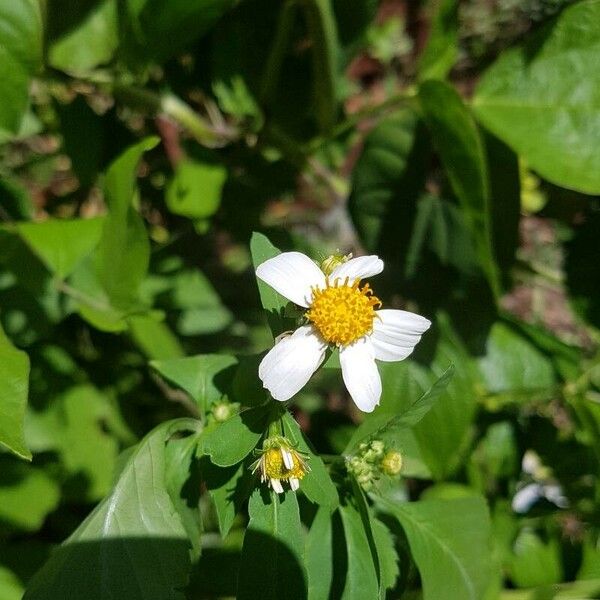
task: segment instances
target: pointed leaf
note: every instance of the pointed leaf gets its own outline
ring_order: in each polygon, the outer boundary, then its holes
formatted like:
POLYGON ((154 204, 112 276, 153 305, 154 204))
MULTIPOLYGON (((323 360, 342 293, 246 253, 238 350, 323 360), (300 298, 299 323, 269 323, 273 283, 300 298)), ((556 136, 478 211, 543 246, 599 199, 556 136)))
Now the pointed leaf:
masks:
POLYGON ((0 448, 4 447, 21 457, 30 460, 32 455, 26 446, 23 431, 23 425, 27 402, 28 394, 30 363, 26 353, 16 349, 0 327, 0 448))
POLYGON ((306 596, 306 587, 305 576, 302 564, 303 543, 299 510, 296 495, 292 491, 279 495, 262 487, 255 490, 249 501, 249 513, 250 519, 244 540, 240 570, 238 578, 238 600, 279 600, 283 598, 291 600, 304 600, 306 596))
POLYGON ((57 550, 30 583, 25 596, 27 600, 53 600, 57 598, 85 598, 89 600, 103 600, 109 597, 136 600, 184 600, 182 589, 186 585, 190 563, 189 552, 190 544, 181 520, 171 499, 165 483, 166 473, 165 444, 173 435, 196 431, 199 423, 191 419, 180 419, 162 424, 145 437, 130 455, 112 491, 57 550))

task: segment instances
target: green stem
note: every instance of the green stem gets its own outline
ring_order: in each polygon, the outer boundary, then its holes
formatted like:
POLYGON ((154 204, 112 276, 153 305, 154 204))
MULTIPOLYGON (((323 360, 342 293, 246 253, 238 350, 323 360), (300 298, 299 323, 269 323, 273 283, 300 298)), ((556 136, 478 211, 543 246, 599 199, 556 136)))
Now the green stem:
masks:
POLYGON ((294 20, 297 12, 297 4, 295 0, 288 0, 282 7, 279 14, 276 30, 275 38, 273 42, 262 78, 260 90, 260 103, 265 106, 271 98, 278 84, 281 70, 293 31, 294 20))
POLYGON ((415 89, 409 89, 395 94, 379 104, 369 106, 350 115, 343 121, 336 125, 326 137, 320 136, 314 139, 306 145, 304 149, 307 154, 311 154, 315 152, 328 142, 344 134, 363 120, 376 117, 387 111, 389 109, 414 102, 417 93, 415 89))

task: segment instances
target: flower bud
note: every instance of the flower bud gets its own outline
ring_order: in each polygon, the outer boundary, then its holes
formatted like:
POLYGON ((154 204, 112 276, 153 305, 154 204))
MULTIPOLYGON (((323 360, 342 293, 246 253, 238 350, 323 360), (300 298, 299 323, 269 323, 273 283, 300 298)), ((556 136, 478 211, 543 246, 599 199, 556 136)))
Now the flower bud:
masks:
POLYGON ((402 468, 403 461, 402 456, 399 452, 393 450, 389 450, 385 455, 381 463, 381 468, 383 472, 387 475, 391 476, 395 476, 399 474, 402 468))

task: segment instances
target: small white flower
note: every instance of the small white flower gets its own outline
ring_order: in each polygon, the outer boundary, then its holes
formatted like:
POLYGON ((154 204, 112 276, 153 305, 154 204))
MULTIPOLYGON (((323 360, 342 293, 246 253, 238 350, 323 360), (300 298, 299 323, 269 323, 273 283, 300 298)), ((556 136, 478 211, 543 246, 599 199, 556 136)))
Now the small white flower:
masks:
POLYGON ((361 285, 361 279, 382 273, 384 262, 375 255, 355 258, 341 257, 332 269, 330 260, 326 258, 327 275, 307 256, 298 252, 287 252, 265 261, 255 270, 258 277, 288 299, 306 310, 307 323, 277 343, 263 359, 259 367, 259 374, 264 386, 276 400, 286 401, 300 391, 323 361, 327 347, 333 345, 338 346, 343 379, 348 390, 358 408, 365 412, 371 412, 379 402, 381 394, 381 381, 375 360, 398 361, 407 358, 431 324, 428 319, 410 312, 398 310, 378 310, 382 303, 373 294, 368 284, 361 285))

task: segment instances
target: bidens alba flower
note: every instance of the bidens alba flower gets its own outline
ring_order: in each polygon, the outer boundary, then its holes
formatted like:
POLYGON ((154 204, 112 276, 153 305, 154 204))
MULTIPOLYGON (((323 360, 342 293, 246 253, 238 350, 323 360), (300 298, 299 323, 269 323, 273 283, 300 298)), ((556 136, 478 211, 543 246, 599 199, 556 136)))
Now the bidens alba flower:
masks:
POLYGON ((348 256, 334 256, 323 261, 321 268, 307 256, 298 252, 287 252, 270 259, 258 266, 255 275, 292 302, 306 309, 305 316, 307 323, 275 344, 259 365, 259 374, 264 386, 276 400, 287 401, 304 386, 323 361, 328 345, 338 346, 343 379, 355 404, 364 412, 371 412, 379 402, 381 394, 381 381, 375 361, 399 361, 409 356, 431 323, 426 318, 410 312, 398 310, 381 310, 381 301, 374 295, 368 284, 361 284, 362 279, 382 273, 384 266, 383 261, 374 255, 355 258, 348 256))
POLYGON ((273 436, 266 439, 260 452, 260 458, 251 465, 252 473, 259 471, 262 483, 267 482, 276 493, 280 494, 284 492, 282 481, 288 482, 292 491, 299 489, 300 482, 310 470, 306 462, 308 456, 294 449, 292 445, 282 436, 273 436))

